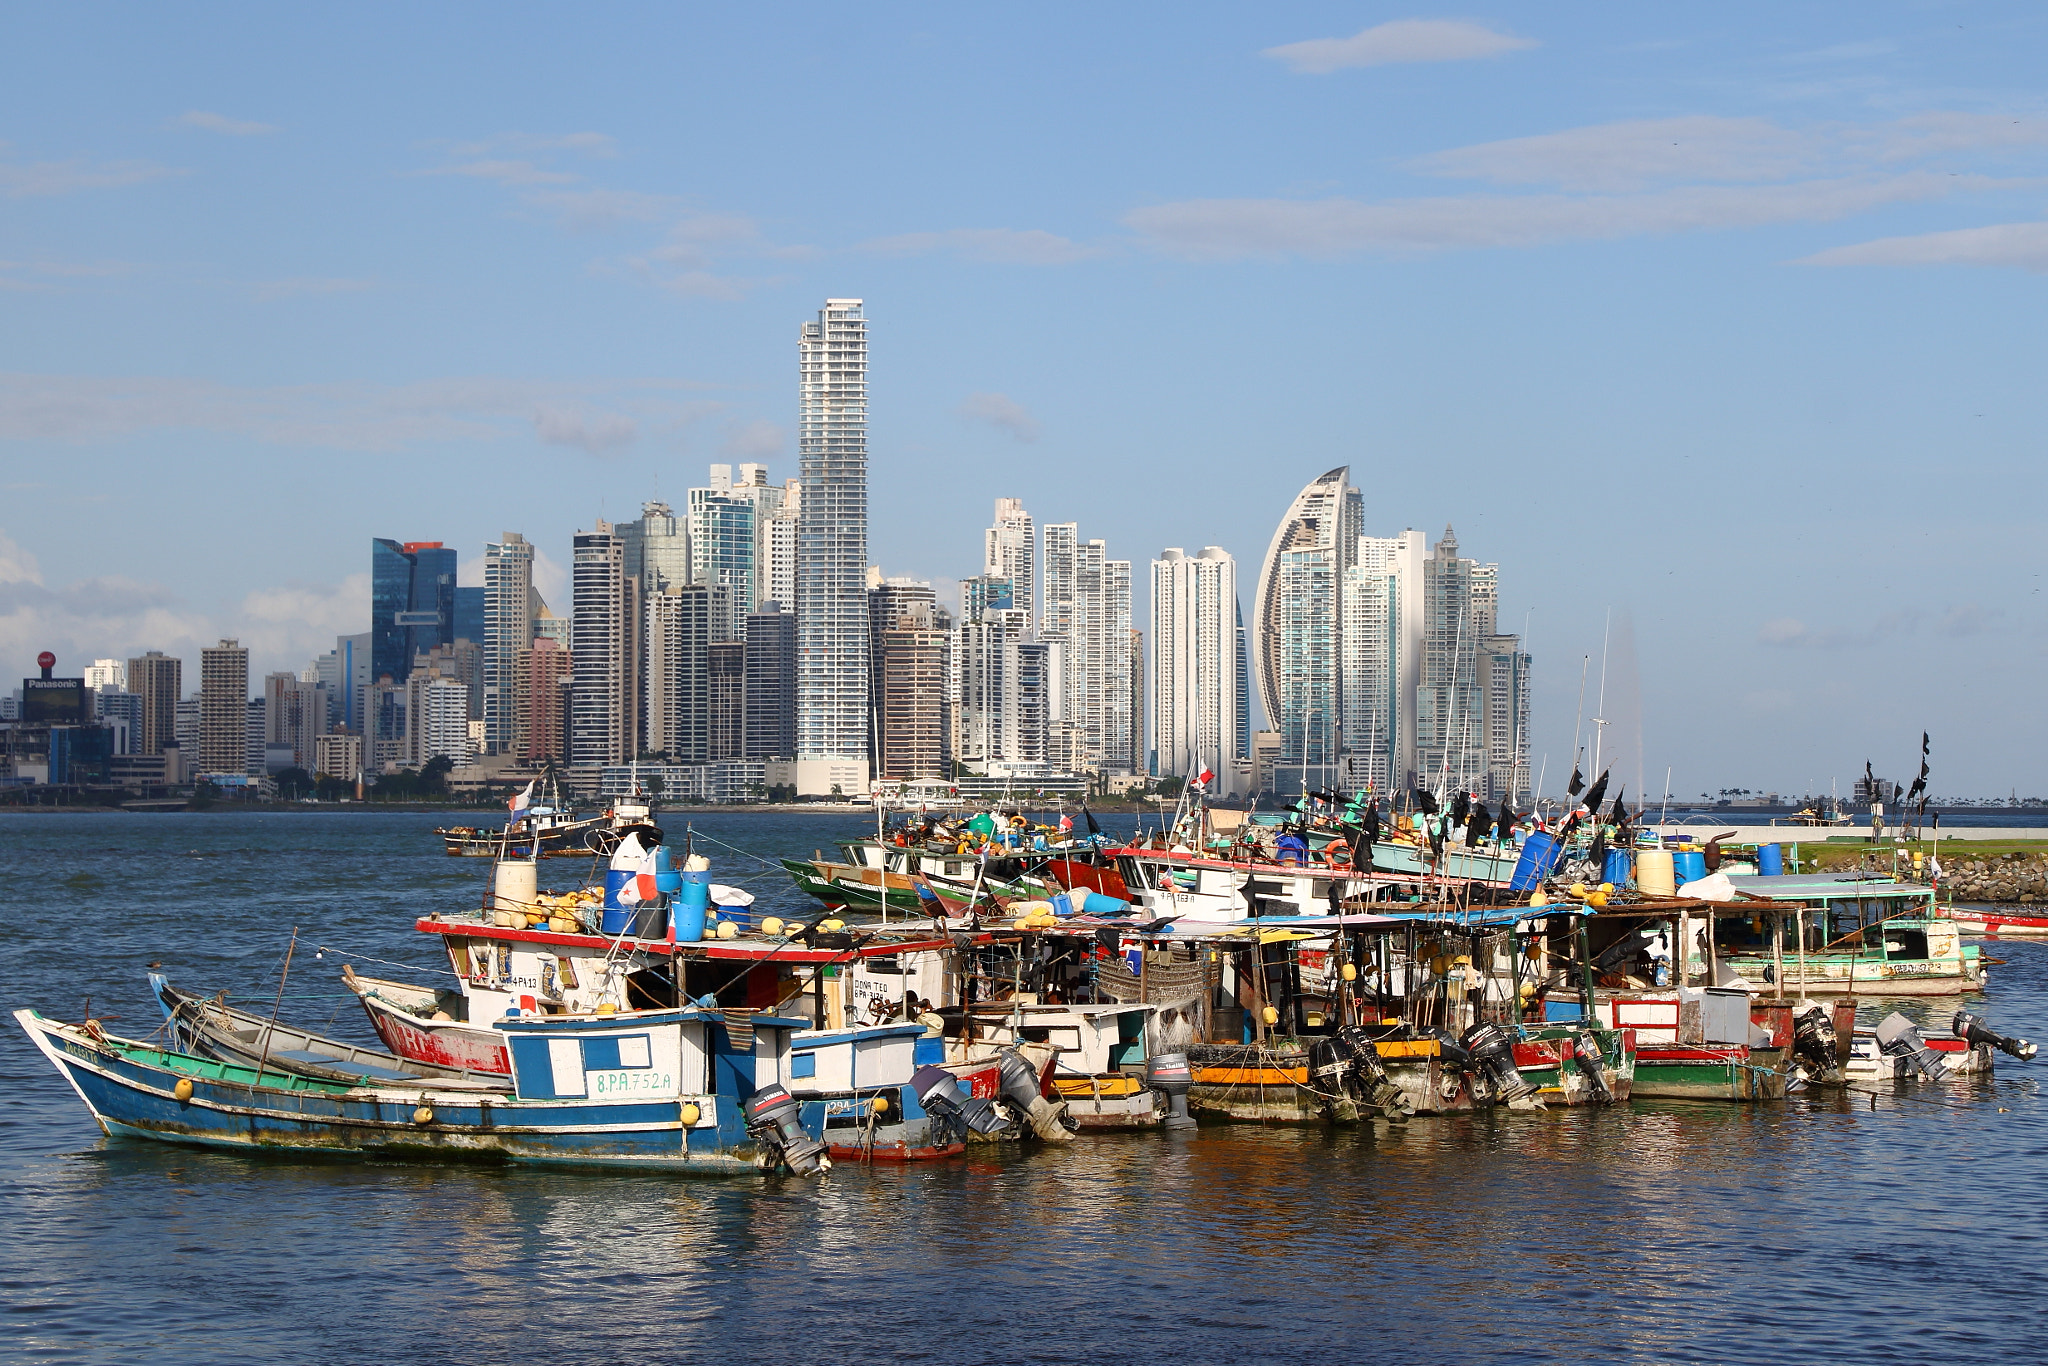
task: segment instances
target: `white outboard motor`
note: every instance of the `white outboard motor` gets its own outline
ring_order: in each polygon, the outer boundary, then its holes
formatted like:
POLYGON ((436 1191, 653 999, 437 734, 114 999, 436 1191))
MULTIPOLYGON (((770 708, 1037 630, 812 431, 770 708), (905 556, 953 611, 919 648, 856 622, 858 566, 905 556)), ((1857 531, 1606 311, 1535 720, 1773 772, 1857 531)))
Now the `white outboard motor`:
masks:
POLYGON ((1954 1017, 1951 1027, 1953 1033, 1975 1046, 1989 1046, 2020 1060, 2031 1060, 2037 1053, 2036 1045, 2020 1037, 1999 1035, 1980 1017, 1966 1010, 1959 1010, 1954 1017))
POLYGON ((1498 1103, 1512 1105, 1535 1096, 1535 1088, 1522 1077, 1514 1061, 1512 1042, 1506 1033, 1495 1024, 1481 1023, 1468 1030, 1460 1042, 1472 1059, 1475 1071, 1486 1079, 1498 1103))
POLYGON ((1591 1089, 1596 1103, 1604 1105, 1614 1103, 1615 1097, 1606 1077, 1604 1057, 1596 1038, 1591 1032, 1581 1032, 1573 1038, 1572 1045, 1581 1073, 1591 1089))
POLYGON ((1794 1023, 1794 1052, 1804 1070, 1817 1079, 1837 1076, 1839 1038, 1827 1007, 1815 1003, 1800 1013, 1794 1023))
POLYGON ((999 1087, 1002 1098, 1041 1140, 1052 1142, 1070 1141, 1073 1135, 1064 1125, 1065 1104, 1050 1101, 1042 1095, 1039 1070, 1015 1048, 1003 1048, 999 1054, 999 1087))
POLYGON ((1147 1062, 1146 1085, 1164 1096, 1167 1110, 1162 1127, 1168 1130, 1191 1130, 1198 1126, 1188 1112, 1187 1099, 1192 1083, 1190 1060, 1181 1052, 1152 1055, 1147 1062))
POLYGON ((772 1085, 757 1091, 746 1105, 747 1131, 764 1147, 776 1154, 798 1176, 818 1175, 830 1170, 831 1164, 825 1144, 810 1137, 800 1125, 798 1102, 780 1085, 772 1085))
POLYGON ((1895 1012, 1886 1017, 1877 1027, 1876 1036, 1881 1052, 1887 1056, 1907 1058, 1923 1077, 1931 1081, 1942 1081, 1948 1076, 1948 1068, 1928 1045, 1919 1030, 1902 1014, 1895 1012))
POLYGON ((964 1136, 970 1133, 985 1135, 996 1133, 1005 1127, 1006 1121, 997 1111, 993 1099, 973 1097, 963 1089, 954 1075, 935 1065, 926 1064, 916 1068, 911 1080, 912 1088, 927 1111, 948 1129, 964 1136))

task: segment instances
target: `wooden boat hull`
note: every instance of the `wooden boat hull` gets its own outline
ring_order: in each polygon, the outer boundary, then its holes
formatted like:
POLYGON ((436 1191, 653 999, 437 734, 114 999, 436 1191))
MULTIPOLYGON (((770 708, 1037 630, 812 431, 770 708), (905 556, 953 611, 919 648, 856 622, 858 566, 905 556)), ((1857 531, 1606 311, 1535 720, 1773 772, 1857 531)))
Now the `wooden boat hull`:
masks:
POLYGON ((1145 1086, 1140 1078, 1126 1073, 1082 1077, 1056 1076, 1052 1083, 1052 1097, 1066 1102, 1068 1116, 1083 1130, 1148 1129, 1159 1127, 1166 1113, 1158 1093, 1145 1086))
POLYGON ((2048 913, 2009 911, 1993 907, 1951 907, 1952 917, 1961 933, 1999 937, 2048 937, 2048 913))
POLYGON ((1662 1044, 1638 1043, 1633 1093, 1638 1098, 1696 1099, 1747 1102, 1782 1100, 1787 1093, 1789 1057, 1783 1048, 1716 1044, 1662 1044))
POLYGON ((420 1014, 420 1009, 432 1010, 440 995, 429 990, 355 976, 350 982, 376 1033, 393 1055, 411 1062, 486 1074, 509 1075, 512 1067, 503 1037, 493 1030, 454 1019, 439 1020, 420 1014))
POLYGON ((740 1103, 732 1096, 708 1095, 644 1101, 525 1101, 469 1091, 343 1085, 148 1048, 133 1041, 96 1038, 83 1028, 56 1024, 24 1009, 15 1019, 82 1099, 105 1134, 246 1151, 269 1150, 357 1157, 431 1158, 743 1175, 761 1170, 771 1158, 748 1136, 740 1103))

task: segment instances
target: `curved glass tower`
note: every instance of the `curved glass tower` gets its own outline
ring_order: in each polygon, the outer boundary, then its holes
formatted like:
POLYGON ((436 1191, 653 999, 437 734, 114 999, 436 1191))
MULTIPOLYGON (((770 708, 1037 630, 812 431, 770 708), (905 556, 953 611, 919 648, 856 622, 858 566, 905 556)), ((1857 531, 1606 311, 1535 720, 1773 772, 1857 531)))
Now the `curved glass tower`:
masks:
POLYGON ((1344 585, 1362 527, 1362 503, 1358 490, 1348 485, 1348 465, 1324 473, 1298 493, 1277 529, 1261 568, 1252 624, 1253 664, 1268 723, 1280 736, 1279 766, 1299 770, 1294 779, 1308 785, 1337 781, 1336 765, 1343 750, 1344 585))

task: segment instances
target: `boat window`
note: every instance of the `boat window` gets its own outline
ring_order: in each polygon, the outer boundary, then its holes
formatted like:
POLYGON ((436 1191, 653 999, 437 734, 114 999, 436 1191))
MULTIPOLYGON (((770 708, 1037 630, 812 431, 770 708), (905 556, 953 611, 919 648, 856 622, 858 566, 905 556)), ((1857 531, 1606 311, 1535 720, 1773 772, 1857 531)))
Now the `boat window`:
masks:
POLYGON ((1927 935, 1923 930, 1888 927, 1884 935, 1884 950, 1886 958, 1914 960, 1923 960, 1929 957, 1927 935))

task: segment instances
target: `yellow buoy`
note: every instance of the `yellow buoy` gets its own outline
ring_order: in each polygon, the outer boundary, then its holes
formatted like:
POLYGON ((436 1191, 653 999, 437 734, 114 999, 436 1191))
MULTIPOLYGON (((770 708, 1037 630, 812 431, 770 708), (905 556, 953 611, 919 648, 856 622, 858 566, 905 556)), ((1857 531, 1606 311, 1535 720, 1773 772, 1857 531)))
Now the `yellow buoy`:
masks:
POLYGON ((779 918, 771 916, 766 918, 761 922, 760 929, 763 934, 772 936, 780 934, 783 929, 783 923, 779 918))
POLYGON ((423 1104, 417 1106, 413 1114, 413 1121, 419 1125, 428 1125, 434 1120, 434 1111, 431 1105, 423 1104))
POLYGON ((737 927, 735 923, 730 921, 721 921, 717 927, 717 937, 722 940, 729 940, 735 938, 737 934, 737 927))
POLYGON ((1588 888, 1581 882, 1575 882, 1569 886, 1569 893, 1576 898, 1582 898, 1587 894, 1588 888))
POLYGON ((872 1110, 877 1115, 886 1114, 890 1108, 890 1102, 886 1096, 875 1096, 872 1100, 872 1110))
POLYGON ((596 1008, 596 1013, 600 1015, 607 1015, 615 1013, 617 1009, 616 1003, 611 1002, 602 1002, 596 1008))
POLYGON ((1608 897, 1606 893, 1601 891, 1594 891, 1586 897, 1586 904, 1595 908, 1604 908, 1608 903, 1608 897))
POLYGON ((1602 882, 1597 889, 1601 894, 1611 895, 1614 890, 1614 885, 1610 882, 1602 882))
POLYGON ((1358 972, 1356 965, 1349 963, 1342 964, 1340 975, 1343 981, 1350 982, 1357 980, 1358 972))
POLYGON ((195 1085, 190 1077, 181 1077, 175 1084, 173 1089, 175 1098, 181 1103, 188 1102, 193 1094, 195 1085))
POLYGON ((1031 927, 1033 921, 1028 917, 1017 917, 1013 922, 1013 928, 1019 930, 1024 930, 1031 927))
POLYGON ((1544 891, 1538 890, 1531 894, 1528 904, 1532 907, 1540 907, 1549 904, 1549 899, 1544 891))
POLYGON ((836 931, 842 929, 844 922, 836 918, 832 918, 826 920, 821 923, 820 928, 825 931, 836 931))
POLYGON ((1277 1024, 1279 1019, 1279 1013, 1275 1007, 1268 1005, 1261 1009, 1261 1017, 1264 1023, 1269 1026, 1277 1024))
POLYGON ((686 1127, 694 1126, 701 1116, 700 1107, 693 1103, 684 1103, 679 1110, 679 1117, 682 1124, 686 1127))

